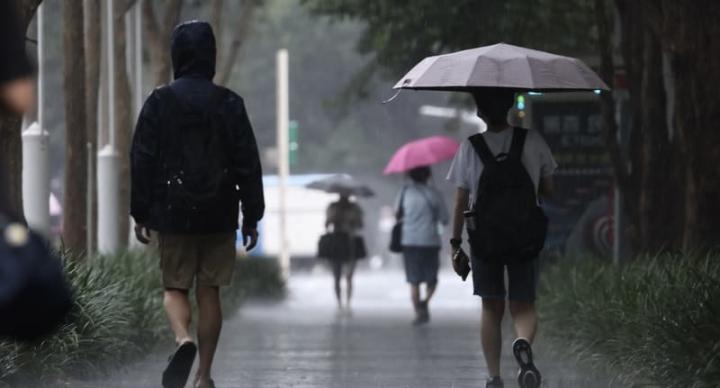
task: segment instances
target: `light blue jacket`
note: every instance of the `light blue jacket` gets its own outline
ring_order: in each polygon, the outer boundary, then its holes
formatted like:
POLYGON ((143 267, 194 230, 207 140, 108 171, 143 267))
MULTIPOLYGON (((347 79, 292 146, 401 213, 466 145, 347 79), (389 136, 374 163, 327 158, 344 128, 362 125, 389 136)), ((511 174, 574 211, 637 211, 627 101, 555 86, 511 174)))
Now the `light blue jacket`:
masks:
POLYGON ((395 207, 396 213, 400 205, 403 205, 403 213, 402 246, 435 247, 441 247, 439 224, 447 225, 449 221, 448 211, 444 201, 439 191, 433 187, 413 182, 406 184, 404 189, 396 196, 395 207))

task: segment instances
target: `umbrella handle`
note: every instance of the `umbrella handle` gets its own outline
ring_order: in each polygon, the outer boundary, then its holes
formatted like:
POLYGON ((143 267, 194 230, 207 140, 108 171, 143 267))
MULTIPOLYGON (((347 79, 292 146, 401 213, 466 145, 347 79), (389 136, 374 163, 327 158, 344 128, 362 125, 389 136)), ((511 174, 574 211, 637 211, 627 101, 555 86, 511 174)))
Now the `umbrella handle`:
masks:
POLYGON ((403 81, 403 86, 397 89, 397 90, 394 95, 387 99, 383 101, 382 100, 382 104, 386 104, 391 102, 397 98, 402 91, 404 86, 410 83, 411 81, 412 80, 408 78, 403 81))
POLYGON ((382 104, 387 104, 391 102, 397 98, 402 91, 404 89, 398 89, 393 96, 383 101, 382 100, 382 104))

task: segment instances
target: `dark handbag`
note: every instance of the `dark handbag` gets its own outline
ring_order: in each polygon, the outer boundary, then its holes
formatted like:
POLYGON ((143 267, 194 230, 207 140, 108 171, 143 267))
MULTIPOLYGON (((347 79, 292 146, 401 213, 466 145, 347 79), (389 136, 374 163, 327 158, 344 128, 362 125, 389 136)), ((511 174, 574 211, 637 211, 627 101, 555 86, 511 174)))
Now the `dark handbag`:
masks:
POLYGON ((0 214, 0 318, 0 336, 21 340, 36 340, 52 332, 62 323, 72 306, 71 291, 65 279, 60 260, 47 245, 44 239, 21 224, 9 222, 0 214))
POLYGON ((367 249, 363 236, 357 236, 351 237, 349 234, 340 232, 329 232, 322 235, 318 243, 318 257, 324 259, 333 260, 362 259, 367 257, 367 249))
POLYGON ((402 240, 402 232, 404 212, 404 198, 407 187, 404 187, 401 194, 398 209, 396 213, 396 222, 392 229, 390 242, 389 246, 389 250, 394 253, 400 253, 403 251, 402 240))
POLYGON ((364 238, 361 236, 355 236, 354 240, 355 244, 355 248, 354 253, 355 259, 363 259, 367 257, 367 249, 364 238))
POLYGON ((337 255, 337 234, 329 232, 321 236, 318 245, 318 252, 317 257, 325 259, 334 259, 337 255))

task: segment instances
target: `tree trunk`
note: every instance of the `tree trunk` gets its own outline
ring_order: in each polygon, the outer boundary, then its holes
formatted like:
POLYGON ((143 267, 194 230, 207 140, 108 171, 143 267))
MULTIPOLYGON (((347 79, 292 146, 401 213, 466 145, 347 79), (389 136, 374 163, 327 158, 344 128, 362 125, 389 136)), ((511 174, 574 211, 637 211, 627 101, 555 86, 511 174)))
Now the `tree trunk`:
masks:
POLYGON ((681 204, 684 200, 683 161, 680 156, 678 140, 671 140, 667 119, 667 100, 663 69, 664 61, 662 48, 658 35, 651 27, 651 20, 642 3, 632 0, 614 0, 620 16, 621 48, 627 76, 631 115, 630 140, 627 163, 630 167, 628 181, 623 191, 625 211, 629 213, 633 231, 635 252, 655 253, 665 250, 674 250, 681 247, 683 236, 682 220, 684 216, 683 206, 667 206, 668 201, 681 204))
POLYGON ((4 197, 5 203, 0 205, 5 208, 1 210, 8 212, 8 215, 19 220, 23 220, 22 183, 22 164, 21 117, 13 115, 3 115, 0 119, 0 155, 0 168, 7 172, 2 183, 6 186, 2 188, 5 194, 4 197))
MULTIPOLYGON (((637 252, 639 246, 640 234, 638 203, 639 193, 639 177, 641 173, 639 166, 634 160, 639 152, 637 139, 639 128, 633 123, 629 148, 626 153, 621 146, 619 138, 619 126, 616 120, 615 98, 613 92, 604 92, 601 97, 601 112, 603 121, 605 140, 612 162, 616 185, 622 196, 621 211, 627 220, 625 227, 620 233, 632 253, 637 252)), ((615 74, 614 49, 611 41, 612 17, 607 9, 605 0, 595 0, 594 5, 598 30, 598 47, 601 61, 600 74, 606 83, 612 88, 615 74)), ((627 35, 626 20, 622 19, 623 12, 621 12, 621 29, 623 36, 627 35)), ((618 8, 626 6, 625 0, 616 0, 618 8)), ((625 60, 627 69, 629 60, 625 60)), ((631 88, 631 104, 633 94, 631 88)))
POLYGON ((667 102, 663 71, 663 58, 662 49, 656 36, 647 29, 645 33, 644 56, 644 70, 641 96, 633 96, 637 100, 642 101, 641 112, 635 112, 636 115, 641 115, 643 152, 641 186, 639 209, 640 213, 641 252, 656 253, 668 249, 672 250, 680 248, 682 244, 683 231, 678 222, 682 216, 678 210, 681 206, 667 206, 668 203, 680 203, 683 199, 684 184, 678 180, 676 165, 681 161, 674 158, 676 154, 670 141, 666 117, 667 102))
MULTIPOLYGON (((224 48, 222 44, 223 38, 222 19, 218 17, 213 16, 215 33, 219 40, 216 41, 218 54, 218 71, 215 77, 215 83, 226 86, 230 79, 240 51, 250 32, 252 27, 252 22, 259 4, 256 0, 244 0, 240 9, 237 22, 233 24, 233 37, 228 48, 224 48)), ((218 6, 222 11, 222 1, 216 2, 213 8, 213 15, 218 12, 218 6)))
POLYGON ((720 55, 717 50, 715 54, 683 53, 671 54, 676 93, 675 97, 678 129, 684 146, 686 162, 687 184, 685 230, 684 245, 686 249, 697 249, 714 248, 720 245, 720 180, 720 153, 716 150, 720 140, 720 131, 716 130, 720 119, 720 101, 714 87, 720 83, 720 68, 712 68, 720 65, 712 56, 720 55))
MULTIPOLYGON (((0 114, 0 143, 0 169, 4 169, 6 175, 3 183, 6 187, 2 188, 5 192, 6 207, 5 211, 11 213, 10 215, 20 220, 24 219, 23 213, 22 196, 22 153, 21 130, 22 118, 11 114, 0 114)), ((17 0, 17 8, 21 22, 19 27, 25 32, 29 24, 35 15, 36 11, 42 0, 17 0)))
POLYGON ((83 2, 75 0, 63 0, 63 14, 64 80, 66 133, 64 201, 63 228, 63 238, 65 247, 73 252, 82 252, 86 250, 86 226, 87 152, 86 148, 87 140, 87 122, 85 92, 85 77, 84 28, 83 2))
POLYGON ((651 24, 660 38, 663 48, 670 58, 674 83, 675 118, 686 166, 686 185, 684 246, 688 249, 717 248, 720 244, 720 177, 720 154, 716 149, 720 141, 720 132, 716 129, 720 118, 720 99, 716 89, 720 81, 720 43, 717 38, 720 34, 720 3, 713 0, 700 0, 689 3, 666 0, 646 0, 642 3, 651 20, 651 24))
MULTIPOLYGON (((88 162, 93 168, 92 176, 96 177, 96 165, 95 161, 98 149, 98 111, 99 105, 98 101, 101 63, 101 28, 100 24, 101 16, 101 5, 100 0, 85 0, 84 4, 85 18, 84 26, 85 36, 86 96, 86 109, 87 141, 92 147, 90 155, 94 159, 88 162)), ((93 194, 91 200, 92 204, 91 209, 92 213, 91 218, 96 226, 97 224, 97 186, 95 184, 91 189, 93 194)), ((92 233, 91 249, 94 249, 96 242, 96 234, 92 233)))
MULTIPOLYGON (((120 182, 130 182, 130 165, 129 156, 132 131, 132 122, 133 118, 132 101, 126 58, 127 54, 127 45, 125 16, 131 4, 115 0, 115 18, 114 22, 115 42, 114 48, 115 64, 115 84, 116 88, 115 105, 116 144, 120 159, 120 165, 119 178, 120 182)), ((125 247, 129 241, 130 185, 121 183, 119 197, 119 239, 121 247, 125 247)))
POLYGON ((153 1, 145 0, 142 6, 144 28, 147 38, 147 44, 155 85, 159 85, 168 84, 171 78, 172 65, 170 54, 170 38, 173 30, 179 19, 182 6, 182 0, 167 0, 162 19, 157 18, 153 1))

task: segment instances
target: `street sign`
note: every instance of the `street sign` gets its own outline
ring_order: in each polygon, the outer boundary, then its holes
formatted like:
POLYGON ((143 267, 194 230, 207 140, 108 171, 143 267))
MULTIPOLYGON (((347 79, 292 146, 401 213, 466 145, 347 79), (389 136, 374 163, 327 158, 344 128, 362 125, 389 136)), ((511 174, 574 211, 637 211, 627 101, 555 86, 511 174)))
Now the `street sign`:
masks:
POLYGON ((298 138, 298 131, 299 125, 298 121, 294 120, 290 120, 288 128, 289 146, 289 162, 290 166, 297 165, 298 161, 298 151, 299 147, 298 138))

